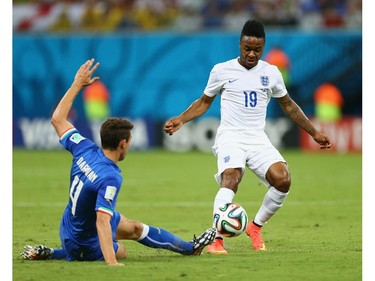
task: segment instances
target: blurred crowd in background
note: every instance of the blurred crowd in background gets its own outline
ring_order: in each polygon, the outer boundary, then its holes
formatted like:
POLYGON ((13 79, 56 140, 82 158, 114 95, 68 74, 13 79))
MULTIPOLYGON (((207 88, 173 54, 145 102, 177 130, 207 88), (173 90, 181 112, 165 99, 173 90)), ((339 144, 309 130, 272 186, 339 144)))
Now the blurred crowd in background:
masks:
POLYGON ((245 21, 251 18, 261 20, 267 27, 299 29, 303 31, 314 31, 333 28, 349 30, 360 30, 362 26, 362 0, 356 0, 105 0, 13 0, 13 31, 18 32, 108 32, 123 31, 127 32, 175 30, 177 31, 196 32, 204 30, 218 30, 239 31, 245 21))

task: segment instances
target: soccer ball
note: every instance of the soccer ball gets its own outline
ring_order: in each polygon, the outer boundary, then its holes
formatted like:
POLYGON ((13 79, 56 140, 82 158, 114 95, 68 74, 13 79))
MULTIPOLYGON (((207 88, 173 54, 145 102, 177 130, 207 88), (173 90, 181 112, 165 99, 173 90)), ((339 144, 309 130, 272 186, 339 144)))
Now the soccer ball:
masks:
POLYGON ((246 212, 244 208, 238 204, 234 203, 228 203, 218 209, 214 214, 213 218, 214 220, 214 224, 217 230, 222 236, 227 237, 235 237, 240 235, 246 229, 248 222, 248 217, 246 212))

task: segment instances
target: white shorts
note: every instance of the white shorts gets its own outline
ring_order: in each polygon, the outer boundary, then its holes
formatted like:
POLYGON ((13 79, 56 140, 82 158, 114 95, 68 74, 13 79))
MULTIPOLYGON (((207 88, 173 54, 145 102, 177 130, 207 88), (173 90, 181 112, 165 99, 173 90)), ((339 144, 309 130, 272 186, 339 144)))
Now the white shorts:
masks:
POLYGON ((265 177, 268 170, 271 165, 277 162, 286 162, 280 153, 272 144, 267 136, 264 132, 258 132, 254 133, 247 131, 222 131, 217 134, 214 146, 212 148, 214 154, 217 158, 218 173, 214 176, 217 182, 221 185, 221 174, 228 168, 242 168, 242 175, 244 174, 246 165, 259 179, 262 183, 268 187, 271 187, 265 177))

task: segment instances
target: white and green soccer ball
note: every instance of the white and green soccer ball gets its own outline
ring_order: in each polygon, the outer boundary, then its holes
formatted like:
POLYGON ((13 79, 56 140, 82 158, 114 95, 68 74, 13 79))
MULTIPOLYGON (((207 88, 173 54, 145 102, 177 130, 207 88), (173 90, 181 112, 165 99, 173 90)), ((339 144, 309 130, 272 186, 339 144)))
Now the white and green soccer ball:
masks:
POLYGON ((227 237, 234 237, 238 236, 245 231, 248 223, 248 218, 247 214, 245 210, 241 205, 234 203, 228 203, 218 209, 214 214, 213 218, 214 220, 214 224, 217 230, 222 236, 227 237))

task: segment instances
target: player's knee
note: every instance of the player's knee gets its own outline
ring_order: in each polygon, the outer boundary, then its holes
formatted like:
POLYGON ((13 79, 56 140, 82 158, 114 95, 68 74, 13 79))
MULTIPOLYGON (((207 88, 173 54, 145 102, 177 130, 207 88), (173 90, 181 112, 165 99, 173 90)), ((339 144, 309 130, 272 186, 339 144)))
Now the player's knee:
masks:
POLYGON ((116 258, 121 259, 123 259, 127 257, 125 245, 124 245, 120 243, 118 244, 118 248, 116 252, 116 258))
POLYGON ((278 183, 274 185, 275 188, 281 192, 285 193, 289 192, 291 184, 291 182, 290 177, 283 177, 276 182, 278 183))
POLYGON ((274 187, 281 192, 286 193, 289 191, 291 184, 291 178, 290 173, 286 170, 281 173, 277 175, 274 187))
POLYGON ((291 176, 288 170, 286 169, 280 169, 276 171, 278 172, 273 171, 273 172, 267 175, 268 183, 276 189, 281 192, 286 193, 289 191, 291 184, 291 176))

